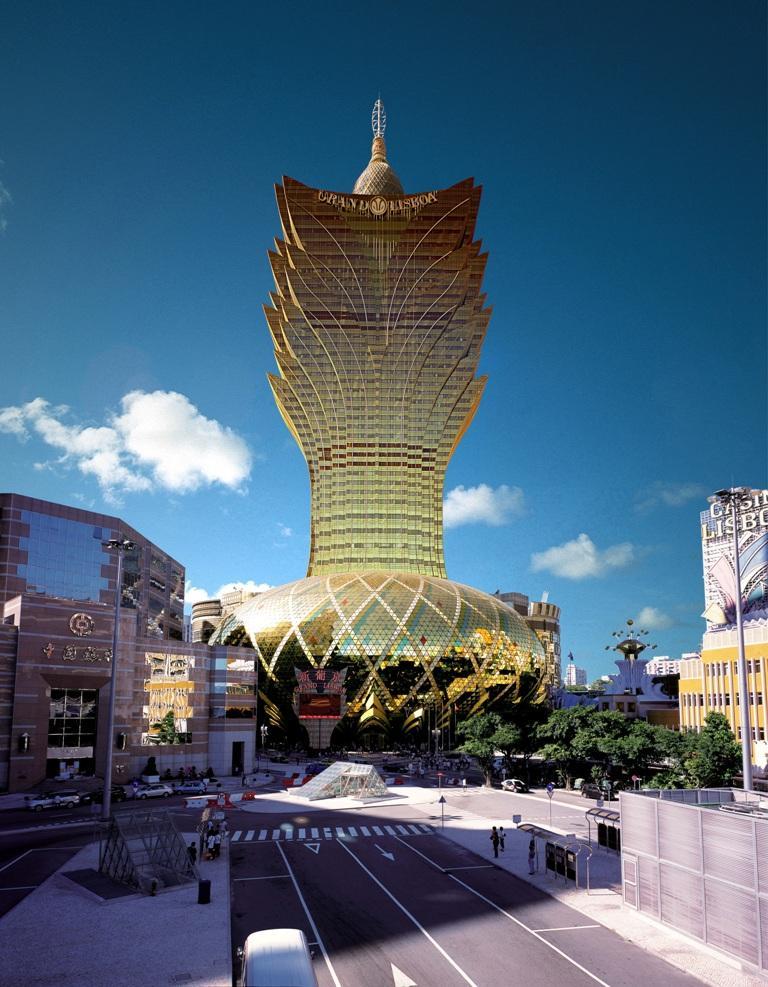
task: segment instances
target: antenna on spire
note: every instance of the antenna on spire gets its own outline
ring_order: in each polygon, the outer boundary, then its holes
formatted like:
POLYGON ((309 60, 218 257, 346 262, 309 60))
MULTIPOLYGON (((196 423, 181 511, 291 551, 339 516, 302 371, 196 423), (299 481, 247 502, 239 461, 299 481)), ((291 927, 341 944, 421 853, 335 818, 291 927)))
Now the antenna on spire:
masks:
POLYGON ((372 128, 374 137, 383 138, 386 127, 386 114, 383 102, 378 97, 373 107, 372 118, 372 128))

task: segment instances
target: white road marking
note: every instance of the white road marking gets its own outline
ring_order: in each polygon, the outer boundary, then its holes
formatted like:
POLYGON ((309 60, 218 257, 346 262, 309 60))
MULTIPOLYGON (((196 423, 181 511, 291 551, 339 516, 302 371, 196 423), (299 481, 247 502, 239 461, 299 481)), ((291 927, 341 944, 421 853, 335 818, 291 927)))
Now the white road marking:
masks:
POLYGON ((29 850, 23 852, 20 856, 0 867, 0 872, 12 866, 20 860, 29 853, 33 851, 29 850))
POLYGON ((314 840, 319 838, 319 830, 316 828, 312 828, 311 831, 311 836, 314 840))
POLYGON ((343 827, 338 826, 337 825, 336 830, 337 837, 343 838, 345 835, 343 827))
POLYGON ((239 840, 243 832, 239 830, 234 832, 231 838, 231 842, 235 842, 239 840))
POLYGON ((304 840, 306 836, 306 830, 303 828, 299 828, 298 833, 298 839, 300 840, 304 840))
POLYGON ((383 830, 379 827, 374 825, 372 828, 375 834, 379 836, 383 836, 384 835, 383 830))
POLYGON ((364 826, 361 826, 360 828, 363 835, 367 837, 369 837, 371 834, 368 828, 364 826))
POLYGON ((393 964, 391 964, 392 974, 393 975, 394 987, 417 987, 417 984, 393 964))
POLYGON ((375 844, 375 848, 380 851, 380 853, 391 861, 394 861, 395 858, 393 853, 385 850, 377 844, 375 844))
POLYGON ((278 828, 273 830, 272 835, 272 840, 279 840, 281 832, 282 831, 278 828))
POLYGON ((479 987, 449 955, 409 911, 364 864, 357 856, 344 842, 338 841, 340 845, 357 863, 393 902, 413 923, 459 974, 466 983, 474 987, 479 987))
POLYGON ((563 927, 530 930, 533 932, 542 933, 587 929, 598 928, 602 926, 595 924, 591 925, 582 925, 563 927))
POLYGON ((357 830, 355 827, 349 826, 348 829, 349 835, 353 837, 357 837, 357 830))
POLYGON ((329 839, 333 839, 333 834, 330 828, 324 828, 323 830, 324 838, 329 839))
POLYGON ((395 836, 397 836, 397 834, 392 826, 386 825, 385 824, 384 828, 386 832, 390 835, 395 836))
POLYGON ((421 835, 421 831, 417 826, 413 824, 409 824, 408 827, 411 831, 412 832, 418 835, 421 835))
POLYGON ((287 878, 289 876, 286 874, 278 875, 273 875, 254 877, 239 878, 233 879, 235 882, 240 881, 258 881, 262 880, 283 879, 287 878))
POLYGON ((0 893, 7 891, 32 890, 39 886, 34 886, 27 886, 5 887, 0 887, 0 893))
POLYGON ((409 849, 420 856, 436 868, 446 873, 448 877, 485 902, 519 926, 584 973, 591 979, 603 987, 611 987, 607 983, 588 970, 546 939, 535 930, 531 928, 481 893, 464 882, 458 877, 448 872, 425 855, 397 836, 400 842, 409 849))
POLYGON ((247 830, 245 837, 244 836, 245 841, 249 841, 253 839, 254 835, 254 830, 249 830, 248 832, 247 830))
POLYGON ((305 913, 309 921, 317 942, 321 950, 330 974, 333 980, 335 987, 341 987, 341 984, 336 974, 314 920, 303 896, 297 881, 283 850, 278 842, 277 848, 283 859, 305 913))
POLYGON ((258 840, 261 841, 265 840, 267 837, 267 831, 266 829, 262 829, 259 833, 258 840))
POLYGON ((285 837, 288 841, 293 839, 294 832, 292 827, 287 827, 284 832, 285 832, 285 837))
POLYGON ((494 868, 495 865, 488 864, 486 865, 472 865, 453 867, 443 868, 443 872, 447 873, 458 870, 485 869, 494 868))
POLYGON ((320 850, 320 843, 311 843, 307 842, 303 845, 317 855, 318 855, 320 850))
POLYGON ((399 832, 405 835, 409 835, 408 829, 405 826, 401 825, 397 825, 396 827, 399 832))

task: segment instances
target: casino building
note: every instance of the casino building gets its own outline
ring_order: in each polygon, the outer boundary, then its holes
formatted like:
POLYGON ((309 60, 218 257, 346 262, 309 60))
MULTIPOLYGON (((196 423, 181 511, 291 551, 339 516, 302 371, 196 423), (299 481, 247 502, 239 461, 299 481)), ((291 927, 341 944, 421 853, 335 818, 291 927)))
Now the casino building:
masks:
POLYGON ((24 790, 49 777, 103 773, 107 744, 113 743, 114 782, 125 781, 141 772, 151 754, 160 770, 185 766, 230 773, 234 767, 251 767, 254 754, 255 671, 253 650, 182 642, 185 569, 182 565, 120 519, 14 494, 0 495, 0 789, 24 790), (129 540, 135 547, 124 554, 120 595, 120 628, 117 660, 112 654, 118 570, 116 552, 104 545, 111 539, 129 540), (114 736, 107 737, 107 709, 113 662, 116 670, 116 714, 114 736))
MULTIPOLYGON (((716 501, 700 515, 705 603, 704 617, 707 621, 700 655, 684 656, 680 663, 680 729, 700 731, 709 712, 720 712, 728 719, 735 737, 741 741, 741 730, 737 665, 738 645, 735 619, 736 577, 733 544, 733 520, 716 501)), ((739 503, 737 514, 742 604, 750 730, 752 737, 753 764, 768 773, 768 490, 752 489, 739 503)))
POLYGON ((333 729, 384 731, 391 737, 422 731, 428 717, 441 728, 452 713, 478 711, 502 702, 539 699, 547 687, 547 661, 538 637, 518 612, 490 595, 447 579, 443 549, 442 500, 445 468, 476 413, 486 379, 475 374, 490 315, 481 286, 487 257, 474 235, 481 191, 471 178, 445 189, 407 195, 386 156, 384 108, 379 100, 374 106, 372 158, 349 193, 315 189, 287 177, 276 189, 281 234, 269 256, 276 287, 265 310, 279 372, 269 378, 278 409, 307 461, 311 495, 311 529, 307 577, 260 595, 236 609, 212 632, 211 645, 252 645, 260 667, 260 700, 273 731, 301 740, 300 723, 321 746, 333 729), (322 729, 301 712, 314 706, 301 698, 305 688, 320 695, 331 680, 339 699, 322 729))

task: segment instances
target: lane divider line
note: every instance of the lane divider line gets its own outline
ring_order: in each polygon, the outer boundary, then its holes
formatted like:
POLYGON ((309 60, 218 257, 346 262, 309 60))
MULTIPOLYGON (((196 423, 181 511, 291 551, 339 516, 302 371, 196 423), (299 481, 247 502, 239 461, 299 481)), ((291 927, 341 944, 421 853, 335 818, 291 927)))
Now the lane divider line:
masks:
POLYGON ((485 902, 519 926, 584 973, 591 979, 603 987, 611 986, 569 956, 535 930, 531 928, 481 893, 467 884, 458 877, 438 865, 425 855, 397 836, 398 841, 420 856, 451 879, 485 902))
POLYGON ((238 878, 233 879, 234 882, 251 881, 269 880, 276 879, 284 879, 288 877, 288 874, 281 874, 277 875, 271 875, 254 877, 238 878))
POLYGON ((282 858, 311 927, 316 939, 317 943, 321 950, 327 967, 334 983, 335 987, 341 987, 341 985, 315 922, 305 900, 293 871, 283 850, 281 844, 277 842, 277 848, 282 858))
POLYGON ((603 927, 597 924, 593 924, 591 925, 579 925, 564 927, 538 929, 530 930, 537 933, 545 933, 565 931, 599 928, 603 927))
POLYGON ((460 975, 464 981, 472 987, 479 987, 452 958, 406 907, 400 902, 344 842, 338 840, 339 844, 357 863, 393 902, 413 923, 429 941, 460 975))

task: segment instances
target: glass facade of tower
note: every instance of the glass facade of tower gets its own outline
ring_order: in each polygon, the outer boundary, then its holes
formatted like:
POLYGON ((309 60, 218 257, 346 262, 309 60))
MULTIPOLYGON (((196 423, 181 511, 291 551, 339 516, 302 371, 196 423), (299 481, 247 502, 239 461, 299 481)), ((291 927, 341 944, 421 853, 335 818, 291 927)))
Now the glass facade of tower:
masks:
MULTIPOLYGON (((481 192, 471 178, 445 189, 408 196, 386 159, 383 106, 376 102, 371 160, 349 195, 311 188, 287 177, 276 190, 282 233, 269 257, 276 285, 266 312, 279 373, 269 378, 279 411, 307 460, 311 487, 311 534, 307 578, 258 595, 223 618, 209 643, 253 646, 258 655, 260 704, 270 726, 300 741, 302 711, 300 680, 343 680, 342 726, 412 732, 497 702, 539 701, 547 689, 547 665, 540 640, 518 613, 487 593, 447 580, 444 561, 442 504, 445 469, 480 402, 486 378, 475 376, 490 313, 481 289, 486 259, 474 234, 481 192)), ((321 747, 330 737, 331 725, 311 742, 321 747)))
POLYGON ((474 377, 489 317, 480 288, 486 259, 473 235, 481 191, 470 179, 449 189, 397 199, 327 193, 288 179, 276 190, 283 234, 270 258, 277 288, 267 312, 280 374, 270 378, 277 405, 308 462, 311 486, 311 543, 308 575, 377 568, 445 577, 442 524, 443 478, 449 459, 476 410, 485 381, 474 377))

